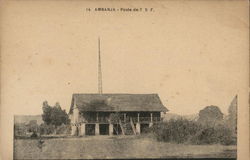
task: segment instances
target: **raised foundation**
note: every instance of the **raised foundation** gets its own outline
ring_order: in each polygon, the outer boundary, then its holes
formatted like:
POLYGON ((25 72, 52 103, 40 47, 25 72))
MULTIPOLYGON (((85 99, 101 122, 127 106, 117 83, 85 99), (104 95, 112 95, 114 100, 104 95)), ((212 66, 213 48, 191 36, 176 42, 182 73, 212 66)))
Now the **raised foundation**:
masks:
POLYGON ((71 128, 71 134, 72 136, 76 135, 76 133, 77 127, 74 125, 72 125, 71 128))
POLYGON ((113 124, 109 124, 109 135, 113 135, 113 124))
POLYGON ((85 134, 85 123, 82 123, 80 127, 80 136, 84 136, 85 134))
POLYGON ((140 123, 136 123, 136 133, 139 134, 140 134, 141 129, 140 128, 140 123))
POLYGON ((100 134, 99 123, 96 123, 95 126, 95 135, 99 135, 100 134))

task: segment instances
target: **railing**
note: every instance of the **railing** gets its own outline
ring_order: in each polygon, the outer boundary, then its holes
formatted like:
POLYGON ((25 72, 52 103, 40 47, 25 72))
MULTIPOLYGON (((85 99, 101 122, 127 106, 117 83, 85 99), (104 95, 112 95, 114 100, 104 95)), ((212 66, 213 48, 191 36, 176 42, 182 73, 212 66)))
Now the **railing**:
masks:
MULTIPOLYGON (((151 122, 151 117, 139 117, 139 122, 145 123, 147 123, 151 122)), ((158 122, 162 121, 162 118, 161 117, 152 117, 152 122, 153 122, 156 123, 154 122, 158 122)), ((137 123, 138 121, 138 117, 132 117, 132 121, 135 123, 137 123)))
POLYGON ((158 122, 162 121, 162 118, 160 117, 153 117, 153 122, 158 122))
MULTIPOLYGON (((109 123, 110 121, 109 117, 98 117, 98 121, 96 118, 89 118, 84 120, 83 122, 92 123, 109 123)), ((125 123, 129 123, 130 122, 130 118, 132 119, 133 123, 137 123, 138 121, 138 117, 126 117, 125 121, 123 117, 121 117, 121 122, 125 123)), ((139 117, 139 122, 142 123, 150 123, 151 121, 151 117, 139 117)), ((155 123, 162 121, 162 118, 160 117, 152 117, 152 122, 155 123)))
POLYGON ((91 118, 85 119, 85 122, 90 123, 109 123, 109 118, 107 117, 98 117, 98 121, 96 118, 91 118))
POLYGON ((108 123, 110 121, 109 117, 99 117, 98 120, 100 123, 108 123))
POLYGON ((90 118, 83 120, 88 123, 97 123, 97 120, 94 118, 90 118))
POLYGON ((132 119, 133 123, 137 123, 138 121, 138 117, 132 117, 132 119))
POLYGON ((151 122, 151 117, 139 117, 139 121, 142 122, 151 122))

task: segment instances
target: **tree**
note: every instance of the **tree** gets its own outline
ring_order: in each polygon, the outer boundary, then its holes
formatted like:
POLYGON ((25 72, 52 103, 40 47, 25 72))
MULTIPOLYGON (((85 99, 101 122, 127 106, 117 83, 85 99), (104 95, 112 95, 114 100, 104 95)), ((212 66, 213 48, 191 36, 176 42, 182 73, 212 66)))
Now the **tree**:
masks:
POLYGON ((230 127, 233 132, 234 135, 238 134, 237 133, 237 94, 232 101, 228 109, 228 116, 227 123, 229 127, 230 127))
POLYGON ((222 122, 223 118, 223 114, 219 108, 219 107, 211 105, 212 106, 208 106, 203 109, 199 111, 199 115, 198 122, 206 126, 214 127, 216 125, 222 122))
POLYGON ((69 118, 65 110, 62 110, 60 104, 57 102, 54 107, 49 106, 47 101, 44 101, 43 104, 43 111, 42 118, 46 125, 55 125, 53 126, 57 127, 63 124, 69 124, 69 118))
POLYGON ((29 132, 37 132, 38 128, 37 120, 31 120, 30 119, 29 124, 26 125, 28 129, 29 132))
POLYGON ((51 124, 52 119, 50 118, 52 118, 51 114, 52 110, 52 108, 53 107, 49 106, 47 101, 44 101, 43 104, 43 109, 42 107, 43 111, 42 118, 44 122, 48 125, 49 124, 51 124))

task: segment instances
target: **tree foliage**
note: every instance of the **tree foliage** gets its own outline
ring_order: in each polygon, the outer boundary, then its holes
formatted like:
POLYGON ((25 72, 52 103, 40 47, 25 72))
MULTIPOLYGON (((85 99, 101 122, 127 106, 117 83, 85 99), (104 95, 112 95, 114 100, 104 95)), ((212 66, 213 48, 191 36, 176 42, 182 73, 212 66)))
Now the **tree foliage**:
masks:
POLYGON ((228 117, 227 122, 228 126, 232 129, 234 135, 235 134, 236 136, 237 132, 237 96, 235 96, 230 105, 228 109, 228 117))
POLYGON ((26 126, 29 132, 37 132, 39 127, 36 120, 30 120, 28 124, 26 126))
POLYGON ((45 124, 50 125, 59 126, 63 124, 68 124, 69 122, 69 118, 65 110, 62 110, 60 104, 57 102, 54 107, 49 106, 47 101, 44 101, 43 104, 43 111, 42 118, 45 123, 45 124))
POLYGON ((205 126, 195 121, 192 121, 184 119, 172 119, 172 120, 160 123, 160 124, 155 125, 151 128, 151 131, 158 141, 171 142, 177 143, 198 144, 217 144, 219 143, 225 145, 229 145, 236 144, 237 141, 235 137, 232 136, 232 132, 230 130, 226 125, 218 125, 214 127, 205 126))
POLYGON ((170 142, 183 143, 189 141, 192 137, 194 135, 199 131, 201 130, 201 126, 197 123, 193 121, 191 121, 184 119, 171 119, 170 121, 164 122, 159 124, 152 127, 153 133, 156 135, 157 139, 157 140, 162 141, 170 142))
POLYGON ((219 143, 225 145, 227 145, 236 144, 236 140, 232 135, 231 129, 224 125, 216 125, 218 126, 211 128, 213 127, 204 128, 199 132, 196 133, 192 140, 193 143, 198 144, 214 144, 219 143))
MULTIPOLYGON (((223 122, 223 114, 220 109, 216 106, 208 106, 199 111, 199 119, 196 121, 192 121, 184 119, 179 119, 175 120, 173 119, 159 124, 152 127, 151 130, 159 141, 172 142, 178 143, 201 144, 214 144, 219 143, 225 145, 229 145, 236 144, 237 140, 233 133, 231 128, 223 122)), ((231 109, 231 111, 235 116, 234 109, 231 109)))
POLYGON ((212 106, 208 106, 201 110, 200 109, 199 115, 198 122, 206 126, 208 126, 212 127, 216 125, 221 123, 223 120, 223 114, 220 109, 219 107, 211 105, 212 106))
POLYGON ((57 127, 57 128, 53 125, 52 124, 48 125, 43 123, 43 125, 42 123, 39 127, 41 136, 42 135, 47 135, 56 133, 57 134, 70 134, 71 129, 70 125, 65 125, 63 124, 57 127))

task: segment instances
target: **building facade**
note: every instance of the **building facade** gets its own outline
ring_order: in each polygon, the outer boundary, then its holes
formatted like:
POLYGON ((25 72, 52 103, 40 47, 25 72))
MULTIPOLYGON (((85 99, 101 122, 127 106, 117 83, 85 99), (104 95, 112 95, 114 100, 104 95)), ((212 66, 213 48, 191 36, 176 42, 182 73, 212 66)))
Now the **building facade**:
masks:
POLYGON ((88 135, 120 135, 139 134, 143 132, 146 132, 148 128, 161 121, 162 119, 161 115, 169 110, 162 104, 162 102, 157 94, 73 94, 72 99, 69 115, 70 117, 72 130, 71 135, 81 136, 88 135))

